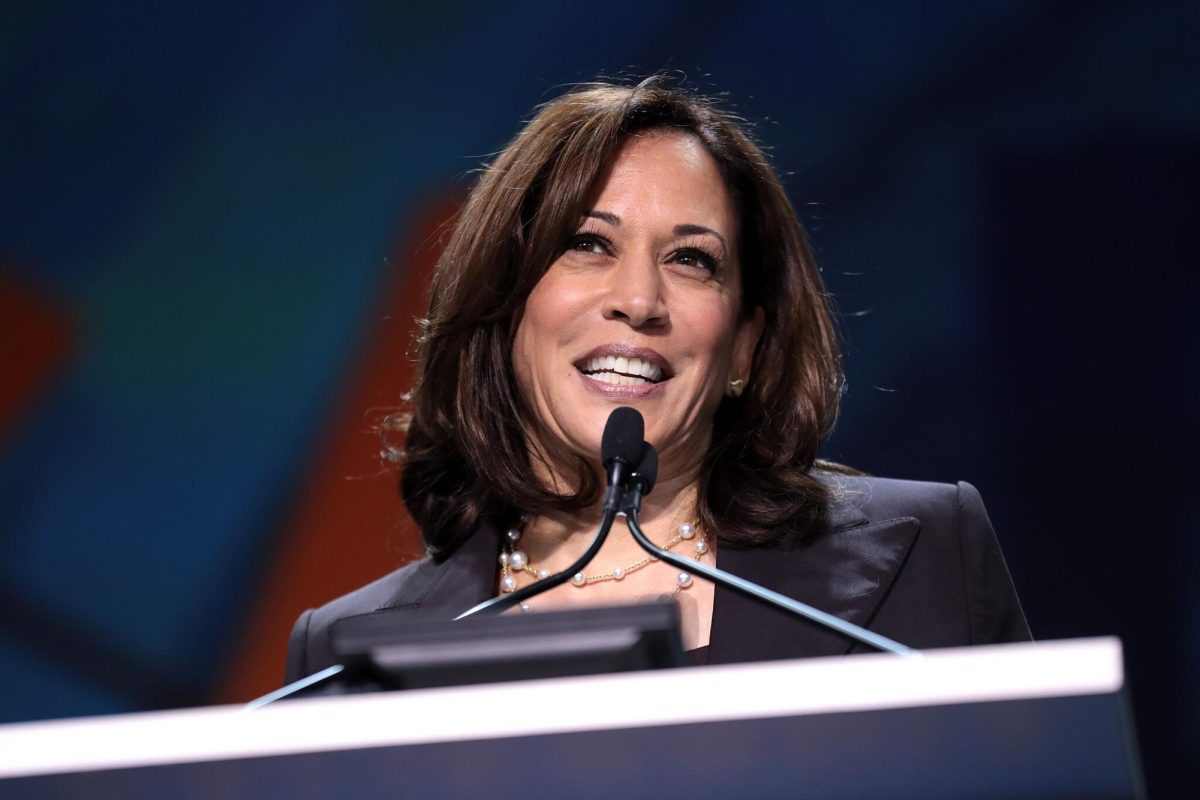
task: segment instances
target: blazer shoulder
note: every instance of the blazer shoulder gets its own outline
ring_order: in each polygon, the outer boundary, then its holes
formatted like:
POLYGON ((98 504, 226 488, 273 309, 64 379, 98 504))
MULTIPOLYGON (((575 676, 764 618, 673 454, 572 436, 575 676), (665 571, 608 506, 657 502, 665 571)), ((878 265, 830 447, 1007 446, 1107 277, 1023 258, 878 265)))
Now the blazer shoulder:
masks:
POLYGON ((439 560, 426 557, 398 569, 363 587, 323 605, 302 616, 294 628, 288 651, 287 677, 294 680, 322 669, 335 663, 330 640, 330 630, 339 620, 371 614, 392 614, 435 621, 447 621, 491 595, 495 578, 500 544, 498 528, 485 519, 471 535, 450 557, 439 560))
POLYGON ((855 513, 868 523, 897 518, 913 518, 920 524, 917 539, 891 597, 893 609, 902 608, 906 618, 918 619, 915 609, 942 609, 918 628, 904 628, 902 623, 893 622, 886 608, 879 621, 896 627, 894 639, 933 646, 1025 641, 1031 637, 998 540, 978 490, 968 482, 944 483, 835 475, 832 517, 846 519, 855 513))
POLYGON ((429 559, 420 559, 400 568, 364 586, 314 609, 308 609, 296 620, 289 638, 285 671, 285 682, 290 683, 328 666, 334 662, 329 648, 328 629, 335 621, 402 605, 397 602, 411 585, 420 581, 423 566, 429 559))
POLYGON ((421 558, 397 569, 370 583, 333 600, 319 607, 315 613, 319 617, 341 618, 392 607, 402 602, 409 589, 421 580, 426 565, 431 561, 427 558, 421 558))
POLYGON ((891 519, 913 518, 927 524, 935 520, 950 520, 958 511, 964 493, 974 496, 975 502, 970 505, 983 509, 975 488, 965 482, 957 484, 835 474, 830 474, 824 477, 832 491, 830 510, 831 527, 836 528, 878 522, 891 519))

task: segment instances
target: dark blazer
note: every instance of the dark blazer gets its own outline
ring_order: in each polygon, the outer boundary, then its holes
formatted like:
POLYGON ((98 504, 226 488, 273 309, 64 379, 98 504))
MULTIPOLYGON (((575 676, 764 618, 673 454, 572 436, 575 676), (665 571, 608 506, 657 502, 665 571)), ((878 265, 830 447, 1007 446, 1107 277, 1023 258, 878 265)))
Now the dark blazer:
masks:
MULTIPOLYGON (((953 485, 834 475, 828 478, 836 490, 826 529, 799 545, 744 548, 722 543, 718 550, 718 567, 918 649, 1029 640, 1030 633, 995 536, 978 492, 968 483, 953 485)), ((300 616, 289 641, 286 675, 288 683, 336 663, 329 645, 329 628, 336 620, 364 614, 448 620, 490 596, 494 590, 500 546, 499 531, 485 523, 447 560, 439 562, 427 558, 402 568, 358 590, 300 616)), ((718 586, 715 594, 708 660, 709 664, 833 655, 863 650, 842 636, 718 586)))

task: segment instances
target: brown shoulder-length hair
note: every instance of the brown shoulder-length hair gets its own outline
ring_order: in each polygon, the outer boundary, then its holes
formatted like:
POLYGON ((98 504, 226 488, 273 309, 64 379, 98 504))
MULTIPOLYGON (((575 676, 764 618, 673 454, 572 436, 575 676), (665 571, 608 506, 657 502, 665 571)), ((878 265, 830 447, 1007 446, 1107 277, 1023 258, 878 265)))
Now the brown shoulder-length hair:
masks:
POLYGON ((634 85, 587 84, 546 104, 482 173, 467 200, 433 276, 427 317, 420 322, 418 379, 412 391, 403 455, 402 494, 432 556, 446 557, 470 535, 483 515, 510 522, 516 515, 579 511, 597 500, 600 489, 597 467, 580 458, 576 493, 561 495, 533 480, 524 423, 530 417, 516 384, 510 354, 527 296, 576 231, 596 181, 629 135, 657 128, 694 135, 716 162, 736 211, 743 315, 761 306, 766 321, 743 396, 725 398, 715 414, 713 436, 699 475, 699 522, 723 542, 752 545, 799 539, 814 531, 826 517, 829 489, 812 473, 818 450, 836 418, 842 384, 839 348, 828 300, 803 228, 770 163, 739 120, 710 101, 658 75, 634 85))

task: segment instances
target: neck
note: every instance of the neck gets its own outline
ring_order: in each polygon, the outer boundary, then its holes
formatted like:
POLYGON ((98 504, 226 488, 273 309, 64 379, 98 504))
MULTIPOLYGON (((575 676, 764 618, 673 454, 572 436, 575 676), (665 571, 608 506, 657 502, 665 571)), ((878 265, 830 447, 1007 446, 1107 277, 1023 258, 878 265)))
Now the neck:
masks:
MULTIPOLYGON (((639 517, 640 525, 652 542, 661 545, 674 536, 681 522, 698 523, 697 505, 700 459, 687 457, 691 452, 678 452, 669 447, 661 450, 659 477, 653 492, 644 499, 639 517), (681 463, 689 465, 681 469, 676 466, 681 463)), ((548 515, 527 519, 523 527, 520 548, 536 567, 556 572, 570 565, 591 545, 601 520, 602 510, 598 497, 596 504, 580 512, 548 515)), ((577 462, 567 450, 549 450, 530 435, 530 462, 535 479, 543 486, 563 495, 579 491, 575 470, 577 462)), ((639 559, 645 552, 632 537, 623 518, 617 517, 604 544, 587 571, 601 571, 639 559)), ((597 471, 597 477, 603 486, 607 476, 597 471)))
MULTIPOLYGON (((583 553, 592 542, 600 521, 601 513, 599 505, 579 514, 537 517, 526 521, 520 546, 533 564, 553 572, 564 569, 583 553)), ((639 519, 641 526, 652 541, 661 545, 674 536, 681 522, 697 522, 696 505, 696 485, 692 482, 677 486, 659 484, 651 495, 645 499, 639 519)), ((645 553, 629 532, 623 518, 618 517, 600 551, 586 571, 595 572, 636 561, 645 553)))

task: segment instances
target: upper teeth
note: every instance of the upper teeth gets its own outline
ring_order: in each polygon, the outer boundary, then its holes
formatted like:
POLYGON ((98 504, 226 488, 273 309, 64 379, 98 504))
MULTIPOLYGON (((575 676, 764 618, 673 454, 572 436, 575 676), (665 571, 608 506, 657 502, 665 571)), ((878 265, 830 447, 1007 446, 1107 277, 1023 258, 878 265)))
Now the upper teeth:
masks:
POLYGON ((583 371, 589 373, 606 371, 619 373, 630 376, 639 376, 653 382, 659 381, 663 375, 663 370, 652 362, 639 358, 630 358, 614 356, 598 356, 590 359, 584 364, 583 371))

